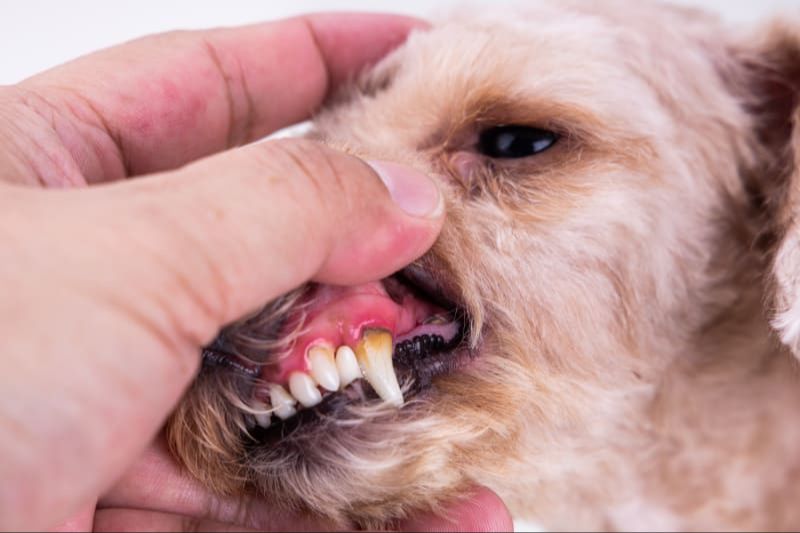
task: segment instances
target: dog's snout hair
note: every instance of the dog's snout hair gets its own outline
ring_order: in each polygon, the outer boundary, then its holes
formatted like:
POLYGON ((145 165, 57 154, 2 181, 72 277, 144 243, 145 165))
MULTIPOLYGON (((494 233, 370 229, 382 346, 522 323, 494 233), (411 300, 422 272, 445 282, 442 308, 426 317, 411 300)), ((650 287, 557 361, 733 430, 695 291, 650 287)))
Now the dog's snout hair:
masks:
POLYGON ((438 242, 417 264, 447 283, 468 316, 473 356, 466 364, 433 380, 429 391, 395 412, 353 405, 345 418, 312 425, 266 448, 248 439, 237 381, 212 368, 201 376, 167 426, 172 449, 188 470, 221 493, 254 492, 280 504, 324 514, 342 523, 376 528, 460 494, 471 483, 485 484, 500 494, 518 517, 535 520, 549 528, 604 529, 786 529, 800 526, 800 486, 791 475, 800 465, 800 377, 794 357, 800 353, 800 98, 800 16, 746 29, 732 28, 703 12, 653 3, 605 2, 544 2, 490 14, 461 11, 411 36, 407 43, 361 77, 318 115, 309 137, 366 158, 400 161, 437 176, 447 199, 448 218, 438 242), (504 158, 481 152, 479 140, 488 129, 511 125, 539 128, 558 139, 544 151, 524 157, 504 158))

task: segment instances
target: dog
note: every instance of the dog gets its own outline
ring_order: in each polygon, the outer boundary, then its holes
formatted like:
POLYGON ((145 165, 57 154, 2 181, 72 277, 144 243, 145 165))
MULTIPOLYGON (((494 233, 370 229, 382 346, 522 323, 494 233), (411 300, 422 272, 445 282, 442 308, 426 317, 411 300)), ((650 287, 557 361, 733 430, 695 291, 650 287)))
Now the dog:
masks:
MULTIPOLYGON (((316 116, 309 138, 360 157, 401 162, 436 176, 447 201, 447 219, 439 240, 424 257, 392 277, 356 288, 308 285, 227 327, 204 352, 204 368, 166 427, 171 450, 189 472, 216 492, 257 494, 287 508, 320 514, 345 527, 385 528, 421 509, 434 509, 478 482, 502 496, 516 517, 558 529, 788 529, 800 526, 800 378, 795 358, 800 350, 800 70, 800 17, 737 30, 702 11, 656 3, 603 0, 596 2, 544 2, 490 12, 458 11, 429 29, 414 32, 405 44, 359 78, 316 116)), ((310 142, 307 157, 318 157, 310 142)))

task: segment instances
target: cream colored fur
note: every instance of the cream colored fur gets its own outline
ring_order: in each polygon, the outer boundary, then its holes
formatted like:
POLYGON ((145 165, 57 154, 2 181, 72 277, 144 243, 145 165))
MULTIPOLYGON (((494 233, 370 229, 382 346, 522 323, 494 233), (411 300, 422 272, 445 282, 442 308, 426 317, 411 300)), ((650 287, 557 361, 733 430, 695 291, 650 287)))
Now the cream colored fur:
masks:
POLYGON ((792 352, 800 352, 800 223, 794 219, 800 203, 800 127, 795 127, 800 89, 800 20, 735 31, 703 13, 646 2, 552 2, 524 4, 514 11, 458 13, 408 41, 320 114, 311 137, 365 158, 400 161, 439 176, 449 201, 447 225, 433 250, 420 261, 454 288, 470 313, 478 356, 463 370, 435 381, 432 392, 397 411, 356 405, 348 417, 268 450, 246 452, 241 442, 241 411, 222 399, 220 377, 204 376, 173 419, 169 434, 175 451, 193 473, 221 492, 253 491, 351 523, 378 526, 457 494, 467 482, 483 483, 501 494, 516 516, 558 529, 792 529, 800 527, 800 380, 792 352), (479 130, 498 124, 527 124, 558 131, 563 137, 551 150, 522 161, 489 161, 473 152, 479 130))

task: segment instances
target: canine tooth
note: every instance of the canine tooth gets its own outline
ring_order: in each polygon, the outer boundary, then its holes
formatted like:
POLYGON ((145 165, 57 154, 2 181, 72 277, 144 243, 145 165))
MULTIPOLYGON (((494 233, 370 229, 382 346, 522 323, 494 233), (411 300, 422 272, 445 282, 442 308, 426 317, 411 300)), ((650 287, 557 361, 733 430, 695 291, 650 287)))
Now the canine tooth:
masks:
POLYGON ((340 383, 340 377, 334 359, 334 352, 332 348, 325 346, 317 346, 310 349, 308 353, 308 357, 311 369, 311 375, 320 386, 329 391, 334 391, 338 390, 340 383))
POLYGON ((254 410, 258 411, 252 415, 258 425, 264 428, 268 428, 271 424, 271 416, 270 407, 265 404, 261 402, 256 402, 251 406, 254 410))
POLYGON ((317 404, 321 401, 321 394, 312 378, 307 374, 303 372, 293 372, 289 378, 289 389, 292 395, 305 407, 311 407, 317 404))
POLYGON ((343 389, 356 379, 361 378, 361 371, 355 354, 349 346, 343 345, 338 348, 336 352, 336 366, 340 380, 340 385, 343 389))
POLYGON ((295 405, 297 401, 281 385, 271 384, 269 387, 270 401, 274 409, 274 414, 282 419, 288 419, 296 413, 295 405))
POLYGON ((385 330, 373 329, 365 331, 356 347, 356 357, 364 376, 379 396, 385 401, 398 407, 403 404, 403 398, 392 363, 392 335, 385 330))

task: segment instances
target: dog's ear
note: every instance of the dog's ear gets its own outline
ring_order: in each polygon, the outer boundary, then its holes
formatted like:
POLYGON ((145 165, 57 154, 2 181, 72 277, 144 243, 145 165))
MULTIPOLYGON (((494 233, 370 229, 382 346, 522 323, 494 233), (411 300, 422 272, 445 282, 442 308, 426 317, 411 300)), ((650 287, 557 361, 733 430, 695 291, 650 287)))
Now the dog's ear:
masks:
POLYGON ((741 81, 742 101, 753 118, 753 136, 758 163, 751 173, 750 191, 763 217, 761 243, 768 259, 767 276, 767 304, 771 312, 772 323, 782 342, 790 348, 796 356, 800 356, 800 18, 793 21, 779 20, 760 30, 756 37, 743 46, 739 45, 735 53, 741 81))

